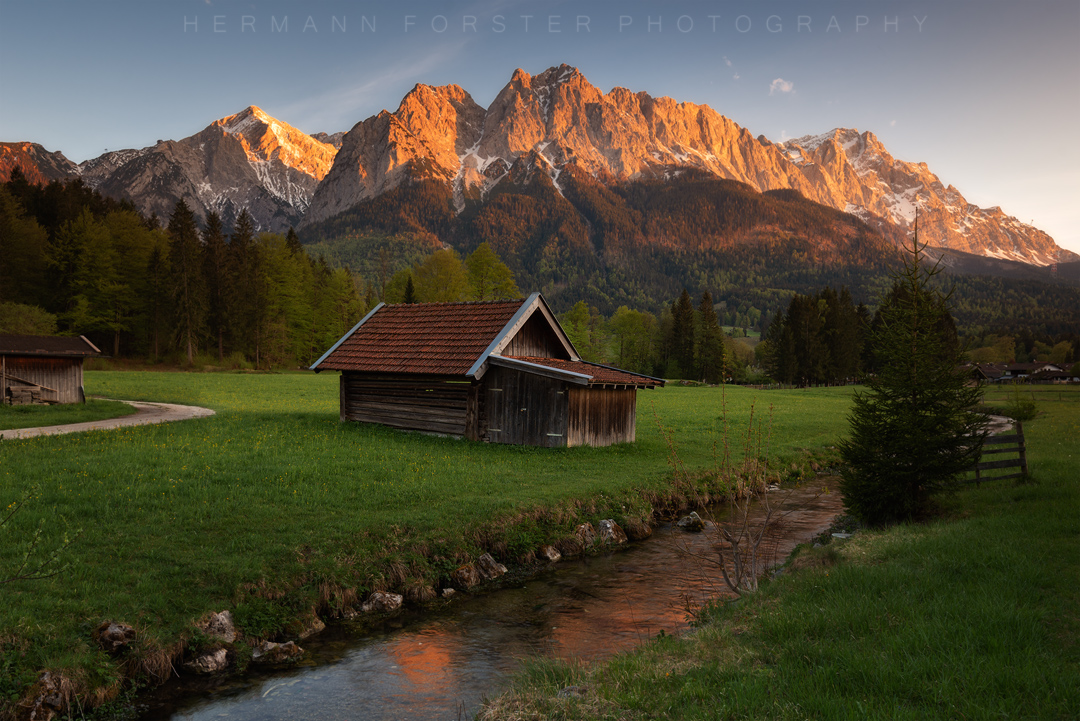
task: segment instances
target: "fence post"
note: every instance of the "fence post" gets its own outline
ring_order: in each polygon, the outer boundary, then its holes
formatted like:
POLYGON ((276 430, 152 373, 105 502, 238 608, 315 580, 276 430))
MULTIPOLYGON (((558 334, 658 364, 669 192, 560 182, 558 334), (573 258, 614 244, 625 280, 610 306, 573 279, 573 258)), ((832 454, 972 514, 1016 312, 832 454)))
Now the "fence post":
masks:
POLYGON ((1028 469, 1026 457, 1026 445, 1021 421, 1017 420, 1016 422, 1018 438, 1020 463, 1021 471, 1025 478, 1028 476, 1028 469))

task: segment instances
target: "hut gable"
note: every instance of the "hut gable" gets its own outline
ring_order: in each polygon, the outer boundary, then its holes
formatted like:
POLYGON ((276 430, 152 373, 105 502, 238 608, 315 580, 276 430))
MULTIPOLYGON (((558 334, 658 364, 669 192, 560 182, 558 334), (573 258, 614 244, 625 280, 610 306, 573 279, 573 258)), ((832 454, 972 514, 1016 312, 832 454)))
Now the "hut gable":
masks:
POLYGON ((22 336, 0 335, 0 402, 16 405, 50 403, 73 403, 85 401, 82 365, 84 358, 101 355, 100 350, 84 337, 22 336))
POLYGON ((312 366, 312 371, 341 370, 340 392, 341 418, 497 442, 561 447, 586 442, 595 445, 634 440, 635 390, 664 384, 662 380, 583 361, 541 295, 537 292, 524 300, 462 303, 379 304, 312 366), (602 392, 620 396, 615 400, 599 401, 602 392), (571 418, 577 431, 570 435, 571 418), (619 418, 599 417, 615 413, 619 418))

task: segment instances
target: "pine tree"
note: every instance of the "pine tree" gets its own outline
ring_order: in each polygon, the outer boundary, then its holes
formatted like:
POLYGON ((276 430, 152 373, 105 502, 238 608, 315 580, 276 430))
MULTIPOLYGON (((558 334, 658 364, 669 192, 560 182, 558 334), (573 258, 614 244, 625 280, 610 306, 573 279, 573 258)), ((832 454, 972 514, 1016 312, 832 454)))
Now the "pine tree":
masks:
POLYGON ((296 254, 302 253, 302 247, 298 235, 293 227, 290 227, 285 237, 287 247, 291 253, 296 254))
POLYGON ((205 228, 203 232, 204 258, 204 273, 208 296, 208 310, 207 317, 209 332, 216 343, 219 359, 224 359, 224 338, 229 315, 228 310, 228 250, 220 217, 216 212, 210 212, 207 216, 205 228))
POLYGON ((407 279, 402 302, 408 304, 413 304, 418 302, 412 275, 410 274, 407 279))
POLYGON ((688 291, 684 288, 680 296, 672 305, 671 358, 676 367, 671 369, 670 364, 668 374, 683 378, 692 377, 694 366, 694 309, 688 291))
POLYGON ((230 238, 228 275, 230 282, 226 301, 230 310, 229 319, 230 332, 234 349, 240 350, 258 363, 258 326, 261 321, 259 303, 259 259, 254 236, 254 223, 245 208, 239 215, 230 238))
POLYGON ((822 331, 828 354, 825 370, 825 381, 832 383, 842 383, 858 375, 862 347, 859 316, 847 287, 842 287, 839 295, 832 287, 827 287, 820 294, 826 305, 822 331))
POLYGON ((718 319, 714 309, 711 294, 706 290, 702 294, 699 304, 698 314, 699 320, 697 359, 697 376, 700 381, 715 384, 722 380, 725 362, 725 358, 723 332, 719 325, 718 319))
POLYGON ((180 198, 175 207, 168 226, 170 241, 170 258, 173 306, 178 346, 186 354, 189 364, 193 362, 198 341, 204 332, 206 313, 206 290, 203 276, 202 249, 194 216, 184 200, 180 198))
POLYGON ((947 329, 953 326, 948 307, 948 297, 933 288, 930 281, 941 271, 938 265, 928 269, 920 264, 917 232, 895 281, 894 289, 879 311, 880 321, 871 338, 879 372, 867 380, 868 391, 856 394, 849 420, 852 434, 839 445, 845 462, 841 484, 847 509, 865 522, 875 526, 919 517, 927 511, 934 496, 955 489, 961 476, 978 459, 985 434, 985 418, 972 412, 981 397, 981 387, 969 385, 967 375, 958 368, 963 356, 947 329))

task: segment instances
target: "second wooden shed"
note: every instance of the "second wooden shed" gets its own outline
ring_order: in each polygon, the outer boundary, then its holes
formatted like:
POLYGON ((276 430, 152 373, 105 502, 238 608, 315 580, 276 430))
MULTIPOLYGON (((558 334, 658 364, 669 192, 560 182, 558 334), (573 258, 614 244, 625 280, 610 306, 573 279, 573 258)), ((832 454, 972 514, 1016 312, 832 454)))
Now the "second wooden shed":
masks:
POLYGON ((14 405, 85 402, 83 383, 83 362, 85 358, 101 355, 100 350, 84 337, 23 336, 0 335, 0 402, 14 405))

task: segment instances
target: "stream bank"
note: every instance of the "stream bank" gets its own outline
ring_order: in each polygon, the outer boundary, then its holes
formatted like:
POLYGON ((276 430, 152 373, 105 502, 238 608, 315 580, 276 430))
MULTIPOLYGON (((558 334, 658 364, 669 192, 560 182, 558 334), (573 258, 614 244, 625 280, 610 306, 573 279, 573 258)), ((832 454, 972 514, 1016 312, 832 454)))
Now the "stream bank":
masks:
MULTIPOLYGON (((343 623, 302 642, 308 653, 297 666, 285 670, 252 672, 224 678, 174 680, 142 700, 143 719, 267 719, 307 717, 334 719, 458 718, 475 712, 484 696, 495 693, 525 658, 537 655, 592 661, 605 659, 660 633, 677 634, 688 629, 687 610, 723 592, 720 574, 696 557, 713 554, 711 526, 703 533, 689 534, 665 523, 650 538, 620 550, 556 563, 536 576, 485 595, 464 595, 444 609, 433 611, 408 610, 359 635, 343 623)), ((822 531, 843 508, 837 492, 821 493, 821 481, 794 489, 785 502, 792 511, 776 524, 766 554, 776 561, 782 561, 795 546, 822 531)), ((712 508, 716 520, 724 520, 730 508, 712 508)))

